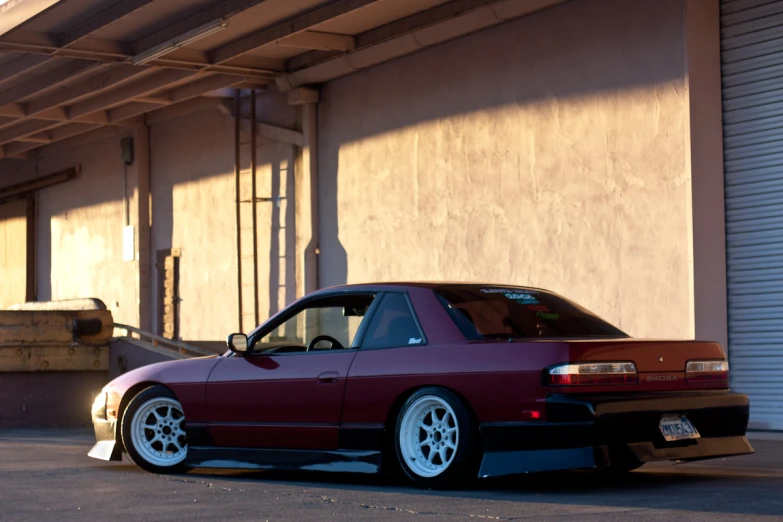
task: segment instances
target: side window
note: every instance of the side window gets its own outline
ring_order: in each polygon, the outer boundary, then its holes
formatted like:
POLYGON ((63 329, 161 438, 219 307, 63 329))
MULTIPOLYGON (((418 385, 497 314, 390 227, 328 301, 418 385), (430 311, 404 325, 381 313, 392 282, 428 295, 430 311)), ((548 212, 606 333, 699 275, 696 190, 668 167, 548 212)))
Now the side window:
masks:
POLYGON ((312 302, 291 316, 283 320, 255 342, 253 349, 255 353, 297 353, 306 352, 315 338, 323 336, 336 340, 339 345, 327 340, 320 341, 311 347, 313 351, 350 348, 362 321, 374 298, 374 295, 343 295, 341 296, 332 296, 312 302))
POLYGON ((386 293, 371 320, 362 343, 362 348, 384 348, 420 345, 425 343, 425 339, 414 318, 411 308, 405 295, 398 293, 386 293))

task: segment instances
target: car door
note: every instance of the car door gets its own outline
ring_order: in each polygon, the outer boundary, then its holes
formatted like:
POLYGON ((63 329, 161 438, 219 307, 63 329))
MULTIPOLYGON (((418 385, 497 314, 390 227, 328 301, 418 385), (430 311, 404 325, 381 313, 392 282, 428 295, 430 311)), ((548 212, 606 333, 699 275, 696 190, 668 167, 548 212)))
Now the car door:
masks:
POLYGON ((210 376, 207 385, 208 429, 215 446, 252 448, 329 450, 337 448, 342 404, 347 375, 357 350, 353 343, 375 298, 373 294, 340 293, 308 300, 292 309, 250 337, 251 354, 244 356, 227 357, 218 364, 210 376), (323 335, 332 338, 318 341, 323 335))

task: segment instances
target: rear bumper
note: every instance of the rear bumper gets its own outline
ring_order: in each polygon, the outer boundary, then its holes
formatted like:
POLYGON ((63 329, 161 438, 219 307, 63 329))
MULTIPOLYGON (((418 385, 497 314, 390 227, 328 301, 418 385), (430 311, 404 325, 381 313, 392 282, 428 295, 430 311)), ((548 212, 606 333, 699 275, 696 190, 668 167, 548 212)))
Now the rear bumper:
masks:
POLYGON ((556 470, 605 467, 610 465, 613 459, 626 459, 630 456, 641 462, 674 460, 689 461, 754 453, 746 438, 749 408, 747 396, 725 392, 691 392, 636 396, 579 396, 552 395, 546 399, 547 422, 487 423, 480 425, 485 454, 479 475, 483 477, 556 470), (688 441, 666 442, 657 426, 663 414, 685 414, 702 437, 688 441))

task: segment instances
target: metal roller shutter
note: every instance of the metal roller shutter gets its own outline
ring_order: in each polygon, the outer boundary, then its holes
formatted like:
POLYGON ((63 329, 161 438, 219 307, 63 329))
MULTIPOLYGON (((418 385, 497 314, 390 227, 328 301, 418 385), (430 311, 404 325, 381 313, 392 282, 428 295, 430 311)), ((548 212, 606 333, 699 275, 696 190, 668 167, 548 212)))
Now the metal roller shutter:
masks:
POLYGON ((748 394, 751 401, 751 429, 783 430, 783 0, 721 0, 721 39, 726 200, 727 256, 729 311, 729 354, 732 376, 732 387, 735 391, 748 394))

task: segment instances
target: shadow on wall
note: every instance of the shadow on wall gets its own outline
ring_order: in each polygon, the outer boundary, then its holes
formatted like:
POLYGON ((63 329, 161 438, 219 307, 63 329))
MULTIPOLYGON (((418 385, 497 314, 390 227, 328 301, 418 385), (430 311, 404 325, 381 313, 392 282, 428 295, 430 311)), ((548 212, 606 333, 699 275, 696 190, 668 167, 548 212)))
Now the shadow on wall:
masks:
MULTIPOLYGON (((321 236, 319 262, 320 286, 329 286, 348 282, 348 256, 339 236, 341 221, 364 218, 338 211, 339 160, 342 146, 426 122, 440 122, 459 115, 488 113, 548 100, 557 101, 680 81, 683 77, 683 0, 581 0, 571 2, 411 55, 324 85, 319 106, 319 212, 321 236)), ((235 257, 233 180, 216 199, 190 201, 192 212, 181 215, 173 200, 174 189, 219 176, 234 176, 232 120, 214 110, 209 116, 187 117, 152 128, 153 250, 183 247, 183 278, 191 277, 186 264, 209 270, 216 257, 201 256, 197 251, 215 249, 225 257, 235 257), (193 225, 175 239, 175 221, 192 219, 193 225), (213 221, 210 230, 220 230, 210 238, 196 220, 213 221)), ((68 162, 79 161, 85 167, 83 177, 66 190, 59 187, 46 200, 53 209, 45 217, 112 200, 121 194, 122 167, 119 155, 119 138, 105 141, 108 161, 88 158, 95 144, 68 153, 68 162)), ((280 283, 292 289, 294 270, 280 271, 280 257, 292 258, 294 236, 292 197, 283 210, 268 223, 269 243, 258 248, 268 250, 268 300, 271 313, 280 303, 280 283), (285 249, 280 242, 281 218, 286 221, 285 249)), ((296 122, 281 95, 270 92, 259 97, 259 117, 269 123, 292 128, 296 122)), ((49 271, 52 232, 39 222, 43 274, 49 271)), ((212 286, 233 297, 237 285, 227 277, 212 286)), ((234 299, 219 299, 219 304, 205 302, 222 318, 234 299)), ((279 170, 272 173, 270 197, 278 196, 283 173, 279 170)), ((487 136, 493 137, 492 116, 475 122, 487 136)), ((62 159, 45 158, 42 169, 54 170, 62 159)), ((389 150, 385 158, 409 153, 404 150, 389 150)), ((288 194, 294 195, 292 178, 289 172, 288 194)), ((220 327, 231 332, 234 321, 220 327)), ((236 271, 236 259, 225 272, 236 271)), ((211 309, 205 309, 199 317, 209 317, 211 309)), ((66 298, 44 293, 43 298, 66 298)), ((288 289, 283 301, 291 301, 288 289)), ((360 166, 369 172, 373 165, 360 166)), ((381 248, 369 243, 368 249, 381 248)), ((47 278, 40 278, 43 289, 47 278)))
MULTIPOLYGON (((551 102, 551 112, 556 112, 557 103, 571 99, 588 100, 598 94, 626 92, 657 86, 680 83, 683 88, 678 94, 684 97, 684 1, 678 0, 580 0, 559 5, 530 15, 378 66, 329 83, 322 88, 318 114, 319 141, 320 241, 319 280, 321 287, 343 284, 348 281, 347 253, 340 239, 340 230, 351 217, 344 208, 338 213, 340 156, 345 154, 346 146, 425 123, 450 124, 448 119, 468 115, 474 116, 468 124, 496 141, 513 138, 498 134, 497 121, 504 109, 551 102)), ((385 159, 395 157, 404 159, 412 151, 395 149, 391 141, 388 149, 377 153, 385 157, 370 157, 377 165, 362 165, 368 178, 375 167, 386 168, 385 159)), ((450 129, 449 140, 460 140, 459 130, 450 129)), ((427 249, 430 245, 405 245, 410 248, 427 249)), ((419 155, 427 156, 431 151, 418 150, 419 155)), ((440 198, 439 194, 428 193, 425 197, 440 198)), ((362 258, 362 253, 354 253, 351 258, 362 258)), ((549 121, 558 116, 547 113, 549 121)), ((380 245, 367 245, 372 250, 380 245)))

